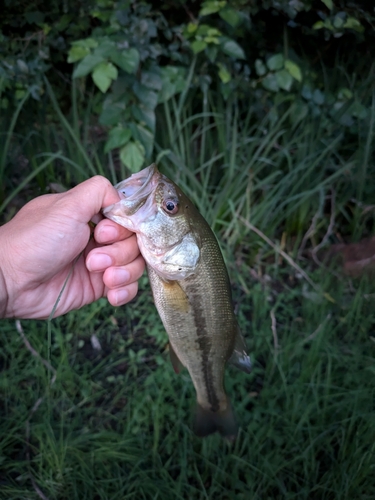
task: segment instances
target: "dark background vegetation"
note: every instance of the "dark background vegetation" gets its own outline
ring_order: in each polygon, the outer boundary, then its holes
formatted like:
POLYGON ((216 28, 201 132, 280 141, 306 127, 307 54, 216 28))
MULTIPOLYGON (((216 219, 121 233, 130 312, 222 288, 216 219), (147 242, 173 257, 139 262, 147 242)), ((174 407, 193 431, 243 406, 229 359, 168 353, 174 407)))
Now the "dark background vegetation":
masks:
POLYGON ((146 276, 141 279, 139 297, 125 308, 113 309, 103 300, 51 322, 1 322, 0 387, 0 498, 13 499, 169 499, 184 498, 257 499, 372 499, 375 495, 374 292, 372 266, 375 250, 374 239, 374 33, 375 13, 372 1, 309 0, 136 2, 107 0, 30 2, 4 0, 0 20, 0 215, 3 224, 26 202, 37 195, 64 190, 99 172, 114 183, 154 161, 187 192, 213 227, 219 239, 232 278, 235 309, 255 366, 250 377, 228 368, 227 387, 242 429, 234 446, 230 447, 217 435, 200 441, 190 431, 190 414, 194 396, 188 373, 175 376, 166 355, 167 339, 153 305, 146 276))

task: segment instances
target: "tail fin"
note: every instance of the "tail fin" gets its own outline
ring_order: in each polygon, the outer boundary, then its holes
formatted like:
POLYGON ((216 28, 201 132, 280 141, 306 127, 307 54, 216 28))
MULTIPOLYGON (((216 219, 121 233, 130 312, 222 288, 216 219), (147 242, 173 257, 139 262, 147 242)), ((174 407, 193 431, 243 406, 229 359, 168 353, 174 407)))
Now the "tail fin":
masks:
POLYGON ((216 412, 205 409, 197 403, 197 407, 193 424, 193 432, 199 437, 205 437, 217 431, 225 438, 230 441, 234 441, 237 435, 238 429, 230 403, 228 402, 227 408, 225 410, 216 412))

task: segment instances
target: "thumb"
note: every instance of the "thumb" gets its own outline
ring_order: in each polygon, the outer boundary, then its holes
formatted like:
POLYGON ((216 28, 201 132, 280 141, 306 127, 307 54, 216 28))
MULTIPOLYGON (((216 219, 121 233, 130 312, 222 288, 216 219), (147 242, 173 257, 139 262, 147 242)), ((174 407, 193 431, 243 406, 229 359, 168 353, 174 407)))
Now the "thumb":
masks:
POLYGON ((92 217, 98 213, 104 208, 119 201, 120 199, 117 191, 112 185, 109 180, 102 176, 97 175, 79 184, 65 193, 66 201, 67 202, 72 215, 81 222, 86 223, 90 221, 92 217))

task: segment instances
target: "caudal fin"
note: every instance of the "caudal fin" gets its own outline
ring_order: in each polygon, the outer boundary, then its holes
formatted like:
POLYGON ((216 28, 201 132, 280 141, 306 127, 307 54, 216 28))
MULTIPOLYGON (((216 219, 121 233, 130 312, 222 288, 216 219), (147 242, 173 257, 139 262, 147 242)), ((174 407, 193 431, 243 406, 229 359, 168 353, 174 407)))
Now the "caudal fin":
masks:
POLYGON ((196 411, 193 424, 193 432, 199 437, 205 437, 217 431, 225 438, 230 441, 234 441, 237 435, 238 429, 232 409, 229 403, 225 410, 216 412, 205 409, 197 403, 196 411))

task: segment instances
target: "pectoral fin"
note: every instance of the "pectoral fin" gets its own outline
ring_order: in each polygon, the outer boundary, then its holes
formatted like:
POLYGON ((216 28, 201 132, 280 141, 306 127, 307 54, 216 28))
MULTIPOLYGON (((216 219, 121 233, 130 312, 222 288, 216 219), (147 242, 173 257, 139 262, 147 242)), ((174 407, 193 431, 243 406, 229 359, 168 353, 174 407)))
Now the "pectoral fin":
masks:
POLYGON ((183 365, 178 357, 171 344, 170 342, 169 345, 169 352, 172 365, 174 370, 176 374, 179 374, 183 368, 183 365))
POLYGON ((231 356, 227 362, 235 366, 246 373, 250 373, 252 367, 250 358, 246 351, 246 347, 245 342, 240 332, 239 327, 235 339, 234 349, 231 356))
POLYGON ((185 292, 181 287, 178 281, 162 281, 166 300, 169 306, 174 309, 185 313, 189 312, 190 306, 188 298, 185 292))

